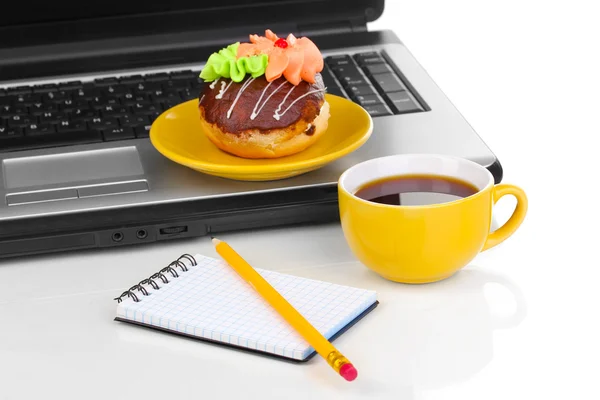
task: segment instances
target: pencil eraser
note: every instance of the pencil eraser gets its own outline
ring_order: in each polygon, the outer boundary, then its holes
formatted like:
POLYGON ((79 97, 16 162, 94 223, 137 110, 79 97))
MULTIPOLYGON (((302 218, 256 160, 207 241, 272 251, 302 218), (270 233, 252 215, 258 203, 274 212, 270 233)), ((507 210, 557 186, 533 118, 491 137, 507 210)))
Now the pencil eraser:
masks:
POLYGON ((342 365, 340 369, 340 374, 345 380, 350 381, 354 380, 357 376, 357 371, 354 366, 350 363, 345 363, 347 364, 342 365))

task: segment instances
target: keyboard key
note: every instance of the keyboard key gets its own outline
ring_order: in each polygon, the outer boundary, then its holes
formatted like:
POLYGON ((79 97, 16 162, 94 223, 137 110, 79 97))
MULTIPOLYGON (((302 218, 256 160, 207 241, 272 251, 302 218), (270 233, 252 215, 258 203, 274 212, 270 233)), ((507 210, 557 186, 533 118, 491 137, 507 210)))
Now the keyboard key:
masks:
POLYGON ((44 113, 39 115, 39 120, 41 124, 48 123, 52 124, 53 123, 57 123, 66 118, 65 114, 64 114, 57 112, 46 112, 44 113))
POLYGON ((152 98, 153 103, 157 104, 161 104, 163 109, 165 110, 170 108, 183 102, 182 98, 178 92, 173 92, 175 93, 169 93, 167 96, 158 98, 152 98))
POLYGON ((349 93, 351 95, 356 96, 375 95, 376 93, 372 86, 362 85, 360 86, 350 86, 346 87, 346 89, 349 93))
POLYGON ((84 100, 75 100, 67 99, 57 103, 58 106, 61 111, 72 111, 78 109, 86 108, 90 107, 88 101, 84 100))
POLYGON ((32 91, 31 87, 27 86, 17 86, 19 87, 15 87, 9 88, 7 90, 7 95, 11 95, 22 94, 31 93, 32 91))
POLYGON ((385 74, 374 75, 372 78, 373 84, 377 87, 379 91, 387 93, 393 92, 397 92, 406 91, 406 88, 402 82, 394 74, 389 73, 385 74))
POLYGON ((6 94, 6 90, 2 89, 0 89, 0 97, 5 96, 6 94))
POLYGON ((330 68, 326 65, 325 64, 323 71, 321 72, 321 76, 325 85, 325 86, 330 87, 338 86, 338 83, 337 83, 333 74, 330 68))
POLYGON ((36 117, 34 116, 24 115, 26 116, 18 115, 13 115, 13 116, 7 119, 7 126, 10 127, 21 127, 21 128, 38 122, 36 117))
POLYGON ((101 130, 111 128, 118 127, 119 125, 118 120, 117 118, 109 117, 106 118, 102 117, 96 117, 89 121, 88 122, 91 129, 101 130))
POLYGON ((174 89, 181 89, 190 88, 191 86, 191 81, 185 80, 170 80, 166 82, 163 82, 163 87, 165 90, 174 89))
POLYGON ((21 115, 26 115, 30 114, 29 109, 27 105, 16 104, 14 107, 14 114, 21 115))
POLYGON ((110 106, 104 106, 106 107, 100 109, 101 115, 104 117, 117 117, 126 115, 130 114, 131 111, 130 111, 129 107, 121 106, 114 106, 108 105, 110 106))
POLYGON ((136 94, 128 93, 123 96, 122 101, 121 101, 123 105, 129 106, 133 105, 137 103, 150 103, 150 98, 148 95, 144 94, 136 94))
POLYGON ((10 104, 3 104, 1 105, 0 106, 0 118, 7 118, 14 113, 13 112, 13 111, 15 108, 16 107, 10 104))
POLYGON ((169 75, 166 73, 154 73, 152 74, 148 74, 144 75, 145 81, 148 82, 158 82, 165 81, 169 79, 169 75))
POLYGON ((54 84, 45 84, 41 85, 37 85, 33 86, 33 92, 36 93, 46 93, 54 91, 58 91, 58 85, 54 84))
POLYGON ((370 105, 364 106, 364 109, 373 117, 389 115, 393 115, 390 111, 385 105, 381 104, 379 105, 370 105))
POLYGON ((116 127, 114 128, 102 130, 102 133, 105 141, 110 141, 130 139, 134 139, 136 136, 133 128, 129 127, 116 127))
POLYGON ((153 121, 163 112, 157 111, 155 112, 148 112, 144 115, 147 115, 153 123, 153 121))
POLYGON ((157 90, 162 90, 162 86, 158 83, 152 82, 144 82, 138 84, 134 86, 133 90, 134 94, 144 93, 150 93, 157 90))
POLYGON ((361 53, 357 54, 354 56, 359 65, 364 66, 364 65, 385 63, 385 61, 378 52, 368 52, 366 53, 361 53))
POLYGON ((151 101, 153 99, 160 98, 167 95, 166 94, 165 91, 161 89, 157 90, 156 90, 150 93, 149 93, 151 101))
POLYGON ((64 82, 59 84, 59 89, 62 90, 71 90, 78 89, 83 87, 83 85, 81 81, 71 81, 67 82, 64 82))
POLYGON ((182 103, 184 101, 180 99, 182 98, 176 99, 178 98, 172 98, 174 99, 164 100, 159 103, 162 106, 163 110, 167 110, 173 107, 182 103))
POLYGON ((27 136, 33 136, 50 134, 54 134, 56 131, 55 125, 44 123, 40 124, 32 124, 24 128, 24 134, 27 136))
POLYGON ((75 131, 83 131, 87 130, 87 125, 85 121, 73 121, 63 120, 56 124, 57 130, 59 133, 75 131))
POLYGON ((12 127, 0 126, 0 149, 2 146, 2 140, 5 139, 9 139, 18 137, 23 136, 23 129, 18 127, 12 127))
POLYGON ((106 78, 98 79, 94 80, 95 86, 99 87, 103 87, 113 85, 118 85, 119 82, 118 82, 117 78, 109 77, 110 78, 106 78))
POLYGON ((368 95, 364 96, 355 96, 356 101, 362 106, 375 105, 383 104, 382 100, 376 95, 368 95))
POLYGON ((388 93, 387 96, 392 102, 396 112, 401 114, 406 113, 423 111, 422 107, 416 102, 408 92, 405 91, 403 92, 388 93))
POLYGON ((124 116, 119 118, 119 121, 121 126, 130 127, 134 127, 142 125, 149 125, 151 122, 149 117, 145 115, 127 115, 129 116, 124 116))
POLYGON ((184 89, 165 89, 167 90, 161 91, 162 94, 157 96, 155 95, 151 95, 150 98, 151 102, 162 101, 169 99, 176 98, 181 100, 181 97, 180 90, 186 90, 184 89))
POLYGON ((31 111, 32 112, 33 112, 42 108, 44 104, 41 102, 36 102, 31 104, 30 103, 29 107, 31 111))
POLYGON ((98 96, 93 98, 90 100, 90 106, 95 109, 100 109, 106 106, 107 105, 120 105, 121 103, 119 97, 114 96, 106 97, 102 96, 98 96))
POLYGON ((347 88, 351 86, 361 86, 370 85, 370 81, 369 83, 366 79, 360 78, 358 79, 350 77, 345 77, 342 81, 343 84, 345 88, 347 88))
POLYGON ((89 88, 83 87, 85 88, 78 89, 73 92, 72 95, 73 100, 91 100, 96 97, 100 97, 102 95, 102 91, 99 89, 93 88, 89 88))
POLYGON ((14 104, 21 104, 27 106, 32 105, 30 104, 42 102, 42 95, 40 94, 21 94, 14 97, 13 98, 14 104))
POLYGON ((7 119, 13 116, 14 115, 24 115, 28 114, 28 110, 27 106, 19 105, 14 105, 7 104, 0 106, 0 119, 7 119))
POLYGON ((153 104, 139 103, 135 103, 132 107, 133 112, 137 115, 153 115, 158 112, 159 113, 163 111, 161 107, 159 105, 153 104))
POLYGON ((368 76, 369 75, 383 74, 390 73, 390 74, 393 72, 389 66, 385 64, 373 64, 371 65, 365 65, 364 69, 368 76))
POLYGON ((30 113, 33 115, 38 115, 42 114, 46 112, 58 112, 59 110, 58 104, 48 103, 34 103, 30 108, 30 113))
MULTIPOLYGON (((77 106, 72 99, 66 99, 55 103, 59 106, 59 110, 65 111, 70 110, 77 108, 77 106)), ((77 100, 80 101, 82 100, 77 100)))
POLYGON ((87 121, 91 120, 95 118, 101 117, 99 110, 93 110, 86 108, 79 108, 67 113, 68 116, 71 121, 87 121))
POLYGON ((326 63, 330 66, 332 67, 336 66, 353 65, 353 61, 349 55, 337 55, 333 56, 330 56, 325 58, 326 63))
POLYGON ((149 137, 149 133, 151 128, 151 124, 147 124, 149 125, 135 127, 134 129, 137 138, 147 138, 149 137))
POLYGON ((125 76, 120 78, 120 83, 123 84, 135 84, 143 82, 144 80, 142 76, 143 75, 134 75, 130 76, 125 76))
POLYGON ((106 87, 104 87, 104 94, 108 96, 114 96, 123 95, 126 93, 130 93, 130 89, 125 85, 110 85, 106 87))
POLYGON ((198 78, 199 79, 193 79, 190 83, 193 89, 198 93, 203 89, 206 84, 202 79, 198 78))
POLYGON ((197 74, 190 70, 183 70, 185 71, 180 71, 172 72, 170 76, 171 79, 176 80, 190 80, 198 77, 198 74, 197 74))
POLYGON ((71 93, 68 91, 61 90, 63 91, 57 91, 49 92, 43 95, 43 98, 44 102, 56 102, 67 99, 71 99, 71 93))
POLYGON ((347 80, 350 79, 362 79, 363 75, 355 65, 351 65, 347 66, 343 66, 333 67, 332 70, 336 76, 341 80, 343 78, 347 80))
POLYGON ((181 91, 180 92, 183 101, 186 101, 198 98, 199 97, 198 94, 199 92, 195 89, 185 89, 181 91))

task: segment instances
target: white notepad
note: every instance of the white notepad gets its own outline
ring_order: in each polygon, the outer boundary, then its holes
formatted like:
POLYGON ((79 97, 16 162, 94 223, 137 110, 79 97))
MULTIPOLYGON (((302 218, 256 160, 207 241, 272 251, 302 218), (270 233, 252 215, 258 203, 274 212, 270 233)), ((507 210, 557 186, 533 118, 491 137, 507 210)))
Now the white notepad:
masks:
MULTIPOLYGON (((117 298, 118 302, 115 319, 194 338, 296 360, 305 361, 315 354, 314 349, 246 282, 224 261, 196 254, 195 256, 184 255, 149 278, 132 287, 117 298)), ((333 340, 375 307, 378 303, 376 291, 351 287, 254 268, 319 331, 329 340, 333 340)))

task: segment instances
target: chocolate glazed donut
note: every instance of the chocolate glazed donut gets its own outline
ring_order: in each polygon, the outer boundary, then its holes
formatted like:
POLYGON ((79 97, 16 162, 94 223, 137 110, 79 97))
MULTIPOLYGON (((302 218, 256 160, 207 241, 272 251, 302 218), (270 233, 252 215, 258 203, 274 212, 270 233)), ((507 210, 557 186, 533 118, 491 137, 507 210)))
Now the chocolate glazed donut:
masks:
POLYGON ((303 81, 295 86, 283 77, 269 82, 262 76, 255 78, 249 76, 240 82, 222 78, 206 85, 200 95, 199 105, 200 117, 204 131, 212 142, 222 150, 246 158, 274 158, 293 154, 304 150, 316 141, 319 136, 325 132, 329 116, 329 106, 325 99, 325 89, 321 75, 317 72, 314 83, 303 81))

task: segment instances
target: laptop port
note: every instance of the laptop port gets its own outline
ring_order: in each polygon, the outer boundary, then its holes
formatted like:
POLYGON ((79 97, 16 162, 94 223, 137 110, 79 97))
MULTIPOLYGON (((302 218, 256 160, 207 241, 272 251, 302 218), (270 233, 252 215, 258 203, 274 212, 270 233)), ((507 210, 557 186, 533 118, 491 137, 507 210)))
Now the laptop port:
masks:
POLYGON ((145 229, 141 229, 137 231, 136 235, 138 239, 145 239, 148 235, 147 231, 145 229))
POLYGON ((123 235, 121 232, 116 232, 112 234, 112 239, 114 242, 118 242, 122 241, 124 236, 123 235))
POLYGON ((188 231, 188 227, 186 226, 174 226, 170 227, 161 228, 158 232, 162 235, 170 235, 183 233, 188 231))

